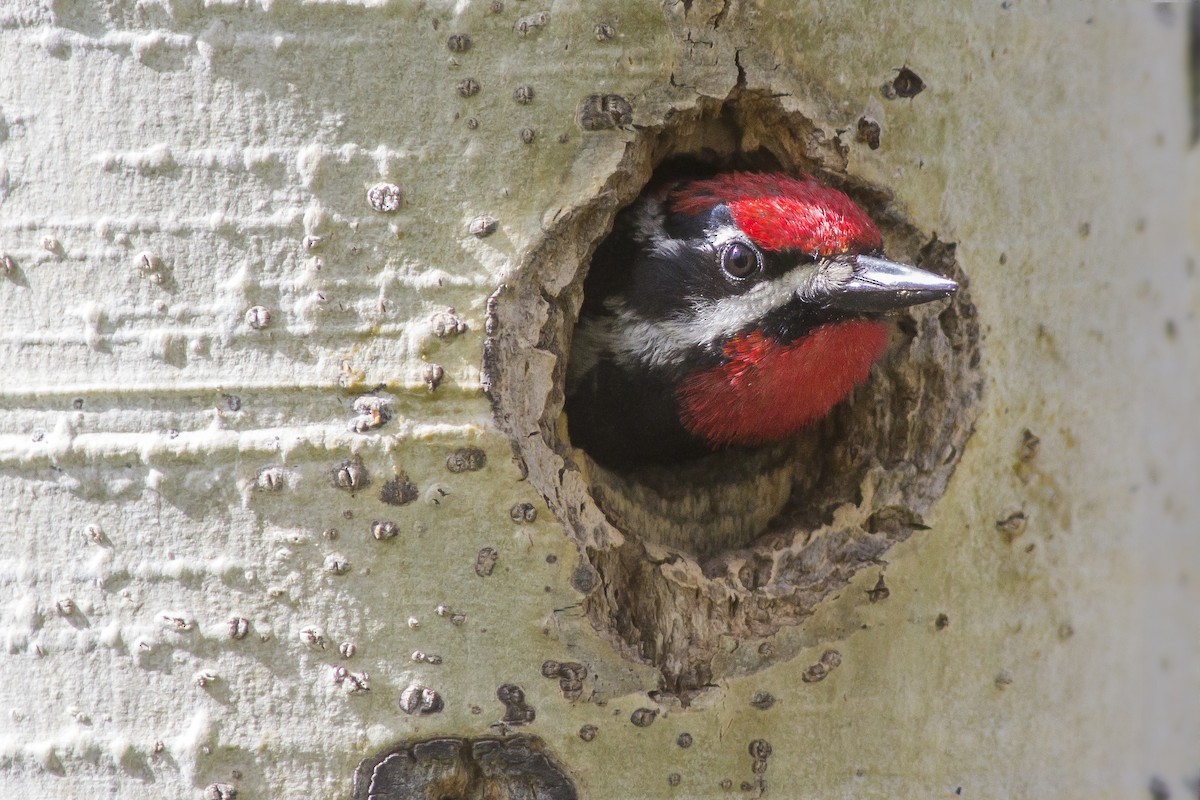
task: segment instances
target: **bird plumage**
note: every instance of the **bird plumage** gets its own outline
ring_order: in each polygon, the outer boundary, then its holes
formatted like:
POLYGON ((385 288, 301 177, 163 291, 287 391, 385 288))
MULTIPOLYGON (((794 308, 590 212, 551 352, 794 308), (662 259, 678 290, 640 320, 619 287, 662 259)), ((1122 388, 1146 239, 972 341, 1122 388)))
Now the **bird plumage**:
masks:
POLYGON ((566 407, 571 441, 607 466, 681 460, 728 447, 758 445, 785 438, 825 413, 866 377, 886 345, 887 327, 877 319, 882 311, 946 296, 954 290, 954 282, 881 259, 882 235, 866 213, 845 194, 814 179, 773 173, 732 172, 653 188, 617 217, 613 232, 596 251, 584 286, 584 299, 568 366, 566 407))

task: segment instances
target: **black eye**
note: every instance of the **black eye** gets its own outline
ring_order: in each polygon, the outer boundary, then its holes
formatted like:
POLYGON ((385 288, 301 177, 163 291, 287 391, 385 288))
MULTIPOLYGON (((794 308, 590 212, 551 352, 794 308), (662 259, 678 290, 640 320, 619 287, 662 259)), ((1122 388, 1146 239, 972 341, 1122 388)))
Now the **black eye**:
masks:
POLYGON ((725 246, 721 254, 721 268, 730 276, 737 279, 744 279, 753 274, 759 268, 759 257, 755 249, 746 243, 734 241, 725 246))

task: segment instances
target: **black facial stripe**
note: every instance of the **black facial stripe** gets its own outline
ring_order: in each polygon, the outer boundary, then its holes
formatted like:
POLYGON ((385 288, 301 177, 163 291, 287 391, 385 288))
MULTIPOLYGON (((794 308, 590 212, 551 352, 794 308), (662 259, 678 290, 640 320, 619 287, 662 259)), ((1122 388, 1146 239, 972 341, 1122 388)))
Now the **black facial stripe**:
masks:
POLYGON ((865 315, 856 315, 840 310, 818 306, 797 300, 793 301, 769 312, 755 328, 759 328, 766 334, 786 344, 797 340, 807 335, 820 326, 855 319, 862 319, 865 315))
POLYGON ((778 278, 795 268, 816 263, 816 259, 811 255, 797 250, 783 250, 781 251, 762 251, 764 264, 763 275, 768 279, 778 278))
POLYGON ((692 298, 701 297, 714 300, 737 293, 720 269, 718 259, 709 247, 699 250, 689 247, 677 247, 667 251, 652 250, 644 259, 633 276, 627 301, 641 316, 651 319, 677 314, 693 313, 692 298))
POLYGON ((665 216, 663 222, 664 232, 672 238, 687 240, 703 240, 706 235, 706 230, 710 224, 710 215, 706 214, 694 215, 679 213, 672 213, 665 216))

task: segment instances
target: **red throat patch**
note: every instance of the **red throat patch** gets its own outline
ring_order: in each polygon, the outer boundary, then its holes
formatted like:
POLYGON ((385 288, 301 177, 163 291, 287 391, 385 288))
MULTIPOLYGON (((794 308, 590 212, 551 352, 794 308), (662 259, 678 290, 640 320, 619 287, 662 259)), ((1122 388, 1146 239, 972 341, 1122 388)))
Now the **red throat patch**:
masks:
POLYGON ((724 346, 726 364, 688 377, 678 389, 682 423, 687 430, 714 447, 758 445, 788 437, 829 412, 831 408, 868 377, 871 366, 885 352, 889 331, 885 323, 857 320, 821 326, 795 342, 782 344, 758 331, 734 338, 724 346))

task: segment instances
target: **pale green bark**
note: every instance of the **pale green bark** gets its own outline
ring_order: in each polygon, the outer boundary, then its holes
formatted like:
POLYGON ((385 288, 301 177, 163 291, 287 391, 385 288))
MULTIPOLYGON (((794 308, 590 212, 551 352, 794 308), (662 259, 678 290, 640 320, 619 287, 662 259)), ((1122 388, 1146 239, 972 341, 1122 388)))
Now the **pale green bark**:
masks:
MULTIPOLYGON (((347 796, 356 763, 401 738, 486 735, 503 713, 496 687, 519 683, 538 718, 530 725, 589 798, 721 797, 753 778, 748 742, 770 740, 769 793, 784 797, 1098 797, 1143 797, 1155 777, 1179 795, 1199 771, 1199 475, 1200 279, 1196 274, 1196 156, 1189 152, 1183 9, 1095 4, 792 3, 507 2, 498 14, 487 3, 10 0, 0 10, 0 249, 15 266, 0 282, 0 665, 0 783, 14 796, 196 797, 213 782, 237 786, 244 796, 347 796), (957 244, 984 330, 983 413, 949 488, 923 531, 887 553, 888 600, 832 605, 778 641, 799 654, 760 673, 723 679, 689 708, 650 699, 657 672, 625 659, 582 618, 570 579, 577 550, 520 472, 479 388, 486 299, 560 213, 585 203, 610 175, 636 130, 581 132, 574 117, 584 96, 612 92, 630 98, 638 127, 735 87, 740 63, 748 87, 770 91, 849 145, 849 172, 889 188, 912 224, 957 244), (350 430, 353 398, 384 383, 394 419, 362 434, 350 430), (583 699, 570 703, 540 669, 546 659, 588 664, 583 699), (372 486, 354 496, 331 486, 331 470, 355 453, 372 473, 372 486), (399 697, 415 681, 438 690, 445 710, 425 717, 400 714, 399 697), (885 100, 878 89, 906 63, 928 84, 914 99, 885 100), (405 206, 392 216, 371 210, 366 190, 382 180, 404 188, 405 206), (421 494, 404 508, 380 503, 378 488, 403 471, 421 494), (487 451, 482 471, 448 472, 446 456, 467 444, 487 451), (835 640, 843 662, 822 683, 799 676, 835 640), (470 330, 436 337, 431 316, 453 306, 470 330), (883 126, 878 151, 852 140, 864 113, 883 126), (1013 469, 1026 428, 1042 441, 1033 468, 1013 469), (370 693, 350 695, 335 666, 370 674, 370 693), (1029 527, 1007 543, 995 522, 1023 509, 1029 527), (477 240, 467 225, 482 213, 500 220, 496 234, 477 240), (508 510, 526 501, 540 510, 534 524, 513 523, 508 510), (269 326, 254 330, 244 317, 255 304, 271 310, 269 326), (482 547, 499 552, 491 576, 475 574, 482 547), (373 540, 372 521, 396 521, 397 538, 373 540), (628 722, 639 706, 662 712, 646 729, 628 722), (517 19, 546 11, 545 27, 514 31, 517 19), (446 372, 435 392, 423 383, 428 363, 446 372), (248 636, 230 638, 228 619, 249 619, 248 636), (465 53, 446 47, 455 32, 473 37, 465 53), (777 698, 768 711, 750 707, 756 691, 777 698), (468 77, 481 86, 471 98, 455 90, 468 77), (601 42, 592 31, 604 21, 617 35, 601 42), (522 85, 535 89, 531 104, 513 100, 522 85)), ((868 569, 846 592, 868 591, 879 574, 868 569)))

